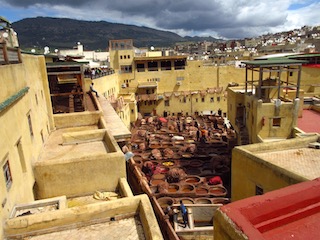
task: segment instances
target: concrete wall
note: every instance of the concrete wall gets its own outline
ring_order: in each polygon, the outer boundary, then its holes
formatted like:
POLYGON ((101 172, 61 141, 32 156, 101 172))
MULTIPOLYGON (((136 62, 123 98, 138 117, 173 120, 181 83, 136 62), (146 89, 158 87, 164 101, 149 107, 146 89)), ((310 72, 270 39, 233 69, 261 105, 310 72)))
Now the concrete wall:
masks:
POLYGON ((297 139, 292 139, 279 142, 261 143, 248 145, 234 148, 232 152, 232 194, 231 192, 232 201, 243 199, 255 195, 256 186, 261 186, 264 190, 264 192, 268 192, 274 190, 307 180, 300 176, 290 172, 285 169, 281 169, 261 159, 255 155, 255 152, 263 152, 282 149, 282 150, 295 148, 304 147, 310 142, 318 141, 318 136, 311 136, 297 139))
POLYGON ((55 114, 54 117, 54 124, 56 129, 58 129, 70 127, 75 127, 93 125, 97 125, 102 114, 100 111, 93 112, 85 111, 87 112, 82 112, 63 114, 55 114))
POLYGON ((7 220, 5 227, 6 236, 11 237, 18 236, 22 237, 31 236, 35 234, 42 234, 69 228, 74 228, 74 226, 81 226, 90 223, 97 223, 107 221, 112 217, 116 219, 121 218, 125 215, 138 214, 142 223, 146 239, 151 239, 158 240, 163 239, 161 232, 154 214, 149 199, 145 194, 128 198, 127 197, 111 201, 92 204, 55 211, 46 212, 7 220))
POLYGON ((53 197, 62 195, 66 195, 67 197, 81 195, 85 193, 90 193, 98 190, 113 191, 116 187, 118 183, 118 178, 122 177, 126 177, 125 162, 124 157, 122 152, 118 152, 102 154, 96 154, 91 152, 86 155, 72 159, 51 161, 37 162, 34 167, 34 174, 36 179, 37 193, 39 199, 53 197))
POLYGON ((0 145, 0 204, 0 239, 2 239, 2 223, 8 216, 15 204, 21 203, 34 200, 33 191, 34 178, 32 170, 32 162, 38 158, 43 145, 48 137, 53 122, 52 117, 51 101, 47 102, 49 94, 47 84, 45 61, 43 56, 35 56, 22 54, 22 63, 18 64, 4 65, 0 66, 0 77, 1 81, 0 102, 1 106, 0 115, 0 134, 1 138, 0 145), (7 189, 3 171, 3 167, 8 160, 12 179, 11 187, 7 189), (31 135, 28 122, 28 115, 30 115, 33 135, 31 135), (23 94, 19 94, 22 90, 23 94))

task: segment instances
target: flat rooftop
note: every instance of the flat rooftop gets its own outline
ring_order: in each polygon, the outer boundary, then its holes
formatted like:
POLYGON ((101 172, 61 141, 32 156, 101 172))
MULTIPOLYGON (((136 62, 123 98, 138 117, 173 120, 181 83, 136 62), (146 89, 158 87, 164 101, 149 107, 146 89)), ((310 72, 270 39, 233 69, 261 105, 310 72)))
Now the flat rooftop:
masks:
POLYGON ((276 166, 296 174, 305 178, 306 179, 311 180, 320 177, 320 150, 312 148, 305 147, 301 148, 289 149, 273 150, 260 152, 255 154, 255 155, 264 160, 276 166))
POLYGON ((100 102, 101 109, 103 112, 103 116, 106 123, 106 126, 108 130, 111 134, 116 140, 117 141, 119 141, 131 138, 131 133, 129 130, 121 120, 116 112, 112 106, 105 97, 100 97, 99 99, 98 97, 99 104, 100 102))
POLYGON ((65 128, 52 131, 41 153, 40 157, 37 161, 51 161, 72 159, 76 158, 80 158, 87 155, 93 152, 96 154, 104 154, 108 152, 106 144, 102 140, 98 140, 94 141, 81 143, 77 144, 70 144, 62 145, 63 141, 62 134, 82 132, 93 130, 97 130, 99 126, 95 125, 91 125, 89 126, 79 127, 65 128))
POLYGON ((58 240, 79 239, 88 239, 103 240, 107 239, 128 240, 133 240, 137 239, 142 240, 146 239, 140 218, 137 216, 132 216, 130 217, 114 221, 103 222, 81 227, 76 227, 51 233, 44 234, 37 236, 29 236, 22 239, 29 240, 53 240, 60 239, 58 240))

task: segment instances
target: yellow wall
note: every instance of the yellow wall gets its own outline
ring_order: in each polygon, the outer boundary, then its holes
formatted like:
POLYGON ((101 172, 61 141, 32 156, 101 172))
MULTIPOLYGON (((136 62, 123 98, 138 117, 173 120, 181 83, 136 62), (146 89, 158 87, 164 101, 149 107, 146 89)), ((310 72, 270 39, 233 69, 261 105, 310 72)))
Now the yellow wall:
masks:
POLYGON ((43 56, 23 55, 21 64, 4 65, 0 67, 1 80, 0 103, 5 103, 22 89, 30 87, 26 94, 14 102, 4 110, 0 112, 0 123, 1 127, 0 132, 1 139, 0 144, 0 201, 3 205, 0 209, 0 239, 2 239, 2 225, 3 219, 7 218, 12 209, 15 204, 31 201, 34 199, 33 192, 34 179, 32 169, 32 163, 38 158, 44 142, 47 138, 52 127, 52 112, 47 83, 45 61, 43 56), (12 179, 11 189, 7 190, 3 172, 3 166, 8 158, 9 161, 12 179), (30 114, 31 118, 33 132, 33 136, 30 134, 27 115, 30 114), (22 158, 20 158, 17 146, 19 140, 21 141, 22 151, 22 158))
POLYGON ((320 76, 319 72, 320 72, 319 68, 302 67, 301 80, 301 89, 304 91, 306 96, 310 96, 319 95, 320 93, 320 84, 319 86, 320 80, 320 76))
POLYGON ((74 159, 39 162, 35 164, 34 174, 37 181, 37 197, 41 199, 46 198, 64 195, 68 197, 72 196, 81 195, 88 193, 91 193, 97 190, 113 191, 116 189, 119 177, 126 177, 125 162, 122 151, 112 153, 98 154, 91 152, 80 157, 77 155, 74 159))
POLYGON ((232 191, 231 195, 232 201, 243 199, 255 195, 255 191, 256 185, 262 187, 266 193, 267 192, 308 180, 298 175, 290 172, 285 169, 282 169, 271 164, 261 159, 254 154, 257 152, 263 152, 289 149, 302 147, 306 146, 310 142, 318 141, 318 136, 312 136, 308 137, 305 137, 301 139, 292 139, 279 142, 260 143, 242 146, 240 147, 235 147, 232 152, 232 167, 231 174, 232 172, 231 180, 232 191))
POLYGON ((138 72, 135 73, 135 79, 136 85, 140 82, 145 82, 157 78, 159 79, 158 86, 155 93, 159 95, 163 95, 166 93, 181 92, 181 96, 177 97, 173 95, 169 98, 170 106, 165 106, 165 100, 158 100, 156 104, 140 103, 139 109, 141 113, 152 113, 154 108, 158 114, 162 115, 164 111, 172 113, 177 113, 182 111, 192 114, 196 112, 207 111, 211 111, 216 112, 220 108, 223 112, 227 112, 227 97, 225 94, 227 87, 230 82, 236 82, 240 83, 244 81, 244 69, 231 66, 205 66, 202 61, 188 61, 185 70, 154 71, 138 72), (187 95, 185 103, 183 100, 183 92, 205 90, 208 88, 215 88, 217 87, 223 87, 223 91, 220 93, 207 93, 204 97, 204 102, 202 102, 202 97, 200 93, 192 95, 187 95), (177 79, 181 79, 182 78, 180 87, 177 84, 177 79), (217 100, 219 96, 220 101, 217 100))
POLYGON ((17 235, 22 238, 23 235, 29 236, 35 234, 41 236, 42 234, 51 233, 53 228, 56 231, 62 231, 66 229, 66 226, 80 227, 89 225, 96 222, 100 222, 106 219, 115 218, 116 220, 126 218, 126 216, 138 215, 141 221, 143 229, 146 239, 155 240, 159 240, 163 239, 162 235, 150 202, 147 195, 138 195, 140 196, 126 197, 111 201, 104 201, 93 204, 88 204, 84 206, 76 206, 71 208, 67 208, 57 211, 49 211, 7 220, 5 227, 6 235, 10 237, 12 236, 16 237, 17 235))
POLYGON ((227 215, 220 210, 219 209, 215 212, 214 217, 214 240, 246 240, 249 238, 241 232, 242 231, 237 230, 237 226, 231 221, 227 215))
POLYGON ((92 80, 89 78, 85 78, 85 91, 89 91, 91 82, 95 83, 94 84, 94 89, 98 92, 99 96, 103 96, 107 98, 109 100, 115 99, 118 97, 119 89, 118 77, 117 74, 110 74, 112 75, 108 75, 97 78, 92 80))

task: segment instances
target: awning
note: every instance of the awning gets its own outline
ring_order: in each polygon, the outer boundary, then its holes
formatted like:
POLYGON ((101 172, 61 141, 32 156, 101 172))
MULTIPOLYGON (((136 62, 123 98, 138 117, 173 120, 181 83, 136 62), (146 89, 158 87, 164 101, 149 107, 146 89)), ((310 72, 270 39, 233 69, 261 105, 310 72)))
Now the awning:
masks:
POLYGON ((138 88, 157 88, 158 85, 157 82, 143 82, 138 84, 138 88))
POLYGON ((77 78, 74 77, 69 75, 65 76, 61 75, 57 77, 58 79, 58 83, 60 84, 73 83, 77 83, 77 78))

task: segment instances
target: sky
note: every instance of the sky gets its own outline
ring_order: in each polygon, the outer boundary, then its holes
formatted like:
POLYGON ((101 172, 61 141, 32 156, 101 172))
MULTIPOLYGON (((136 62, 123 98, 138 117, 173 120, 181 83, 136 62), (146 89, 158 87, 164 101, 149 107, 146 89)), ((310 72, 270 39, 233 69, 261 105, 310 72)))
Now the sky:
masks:
POLYGON ((142 26, 174 32, 182 36, 201 36, 205 37, 210 36, 218 38, 233 39, 240 39, 248 37, 256 37, 265 34, 292 30, 306 26, 316 26, 320 25, 320 0, 114 0, 12 0, 0 0, 0 15, 13 23, 25 18, 31 18, 39 16, 48 17, 69 18, 90 21, 104 21, 142 26))

